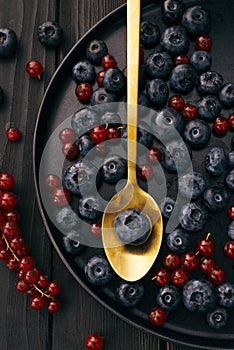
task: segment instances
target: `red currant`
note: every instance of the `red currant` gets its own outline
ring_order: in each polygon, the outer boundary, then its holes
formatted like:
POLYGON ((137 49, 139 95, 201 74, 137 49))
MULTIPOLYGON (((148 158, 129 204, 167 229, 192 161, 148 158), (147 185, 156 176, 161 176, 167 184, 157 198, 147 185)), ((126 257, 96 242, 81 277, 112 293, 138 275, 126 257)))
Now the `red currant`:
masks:
POLYGON ((12 189, 14 187, 15 181, 14 176, 9 173, 4 172, 0 172, 0 190, 2 190, 4 191, 12 189))
POLYGON ((97 143, 100 143, 106 140, 108 136, 109 133, 107 128, 101 125, 97 125, 99 126, 94 126, 90 131, 90 135, 91 139, 97 143))
POLYGON ((65 128, 61 130, 59 134, 59 138, 61 141, 61 142, 65 144, 69 142, 73 142, 75 138, 75 133, 73 129, 69 128, 65 128))
POLYGON ((228 208, 228 212, 226 213, 228 213, 228 217, 232 220, 234 220, 234 206, 228 208))
POLYGON ((195 45, 197 50, 208 51, 210 51, 212 46, 212 39, 209 35, 205 34, 203 34, 196 38, 196 40, 195 45))
POLYGON ((25 243, 22 237, 16 237, 12 239, 11 239, 9 243, 11 248, 12 249, 14 250, 12 251, 17 251, 21 249, 23 248, 21 247, 23 247, 25 243))
POLYGON ((162 308, 157 306, 158 307, 153 308, 150 313, 149 318, 151 323, 157 326, 160 326, 164 324, 166 320, 167 316, 167 312, 163 309, 162 308))
POLYGON ((13 221, 17 223, 20 221, 20 215, 18 211, 14 209, 10 210, 4 211, 4 214, 3 214, 6 221, 13 221))
POLYGON ((4 209, 5 210, 10 210, 14 208, 16 204, 17 199, 15 194, 9 191, 5 191, 0 193, 0 208, 4 209))
POLYGON ((166 254, 163 259, 163 263, 164 267, 168 269, 169 270, 173 270, 180 266, 180 256, 177 254, 173 252, 169 252, 171 253, 166 254))
POLYGON ((120 129, 117 127, 109 127, 108 130, 108 139, 119 139, 120 137, 120 129))
POLYGON ((6 260, 8 261, 12 256, 11 257, 11 252, 6 248, 4 249, 0 249, 0 260, 6 260))
POLYGON ((147 154, 147 157, 148 161, 154 164, 155 163, 161 162, 162 159, 162 155, 159 149, 154 147, 152 148, 150 148, 147 154))
POLYGON ((32 60, 28 62, 26 66, 26 71, 29 75, 31 77, 35 78, 40 79, 43 73, 44 69, 42 65, 39 61, 35 60, 32 60))
POLYGON ((182 254, 181 259, 181 265, 185 270, 190 271, 195 270, 199 265, 199 260, 198 255, 191 251, 190 251, 182 254))
POLYGON ((229 115, 228 119, 230 127, 233 131, 234 127, 234 113, 233 113, 229 115))
POLYGON ((14 127, 11 127, 6 130, 6 135, 9 141, 11 141, 15 142, 19 140, 21 136, 20 130, 18 128, 14 127))
POLYGON ((39 277, 38 282, 37 280, 37 285, 39 288, 43 288, 48 287, 46 286, 50 283, 49 282, 48 276, 41 274, 39 277))
POLYGON ((190 103, 186 103, 184 106, 184 107, 181 112, 183 116, 185 121, 188 122, 197 118, 198 116, 198 111, 196 106, 190 103))
POLYGON ((68 204, 71 200, 71 196, 70 192, 66 188, 60 187, 56 189, 55 189, 52 194, 52 200, 55 205, 59 207, 62 207, 68 205, 68 204))
POLYGON ((144 164, 140 166, 137 171, 138 176, 143 180, 148 180, 152 178, 153 176, 153 171, 152 167, 148 164, 144 164))
POLYGON ((96 154, 101 157, 105 156, 108 152, 108 148, 106 144, 104 143, 100 143, 96 145, 95 150, 96 154))
POLYGON ((212 126, 212 128, 213 132, 217 135, 225 135, 230 128, 230 125, 229 120, 223 117, 217 117, 212 126))
POLYGON ((103 81, 105 73, 105 70, 101 70, 103 71, 98 72, 96 76, 96 80, 99 86, 100 87, 104 87, 103 81))
POLYGON ((31 269, 35 264, 35 261, 33 257, 31 256, 25 256, 27 257, 22 257, 19 264, 19 269, 24 270, 22 271, 27 271, 31 269))
POLYGON ((184 108, 185 102, 183 97, 178 95, 174 95, 170 97, 168 102, 168 106, 178 111, 180 111, 184 108))
POLYGON ((57 281, 53 281, 51 282, 47 285, 47 286, 46 290, 52 295, 56 295, 58 294, 60 290, 60 286, 58 282, 57 281))
POLYGON ((158 285, 162 286, 168 284, 170 282, 171 276, 170 272, 166 269, 164 268, 160 268, 155 271, 154 276, 152 279, 158 285))
POLYGON ((50 301, 47 308, 50 313, 54 313, 58 312, 61 308, 61 303, 58 299, 54 299, 50 301))
POLYGON ((62 150, 66 158, 72 160, 77 158, 79 153, 79 149, 77 145, 77 144, 70 142, 65 144, 64 143, 62 150))
POLYGON ((85 348, 88 350, 102 350, 104 346, 104 343, 103 338, 100 334, 96 333, 91 333, 93 334, 88 335, 85 340, 85 348))
POLYGON ((189 64, 190 62, 189 57, 186 55, 179 55, 175 57, 174 60, 174 65, 176 66, 180 64, 189 64))
POLYGON ((17 223, 13 221, 6 221, 2 229, 2 233, 8 238, 12 238, 17 237, 19 232, 19 228, 17 223))
POLYGON ((6 266, 7 266, 9 270, 17 270, 19 266, 19 264, 18 260, 13 257, 14 258, 10 258, 7 263, 6 266))
POLYGON ((48 174, 46 178, 45 179, 45 184, 47 188, 51 191, 59 187, 60 187, 61 184, 61 180, 57 175, 53 174, 48 174))
POLYGON ((37 268, 33 268, 28 270, 27 271, 25 274, 24 278, 25 282, 29 284, 33 284, 37 282, 41 273, 41 271, 37 268))
POLYGON ((90 83, 84 82, 82 82, 78 84, 75 89, 75 94, 77 97, 81 102, 85 102, 89 101, 92 95, 93 91, 92 85, 90 83))
POLYGON ((216 266, 215 260, 213 258, 209 257, 202 257, 200 261, 200 263, 199 267, 202 272, 207 274, 208 273, 216 266))
POLYGON ((227 257, 234 259, 234 240, 230 240, 232 241, 228 241, 225 245, 224 248, 224 252, 227 257))
POLYGON ((204 238, 202 238, 198 241, 197 246, 198 252, 202 255, 207 257, 212 255, 215 249, 215 244, 214 240, 213 240, 208 236, 204 238))
POLYGON ((16 251, 16 255, 20 258, 27 257, 29 254, 30 250, 29 246, 25 243, 24 243, 21 248, 16 251))
POLYGON ((99 222, 93 222, 92 224, 91 222, 90 229, 91 233, 96 237, 100 238, 102 234, 101 223, 99 222))
POLYGON ((45 305, 45 301, 44 297, 40 294, 35 294, 31 297, 30 301, 30 305, 32 309, 37 310, 41 310, 45 305))
POLYGON ((117 65, 117 63, 115 59, 112 55, 108 54, 106 55, 102 58, 101 63, 104 69, 115 68, 117 65))
POLYGON ((171 276, 172 283, 176 286, 184 286, 189 279, 188 271, 181 267, 178 268, 172 271, 171 276))
POLYGON ((226 279, 226 274, 223 268, 216 266, 215 267, 211 269, 209 273, 207 274, 209 281, 213 283, 214 285, 218 285, 224 283, 226 279))
POLYGON ((17 291, 24 293, 25 293, 29 290, 30 286, 22 279, 21 279, 17 282, 16 287, 17 291))

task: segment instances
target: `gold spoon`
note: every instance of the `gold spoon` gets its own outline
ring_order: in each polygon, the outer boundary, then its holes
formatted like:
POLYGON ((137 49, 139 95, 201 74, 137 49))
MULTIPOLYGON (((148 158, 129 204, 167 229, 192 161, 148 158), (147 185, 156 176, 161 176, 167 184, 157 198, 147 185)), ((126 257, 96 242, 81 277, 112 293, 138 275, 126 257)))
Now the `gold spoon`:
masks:
POLYGON ((112 197, 107 205, 103 214, 102 225, 102 236, 104 249, 107 257, 114 271, 122 278, 127 281, 136 281, 142 278, 149 270, 153 264, 158 254, 160 248, 162 237, 162 217, 158 206, 154 199, 146 192, 139 187, 136 176, 137 142, 138 95, 139 50, 140 22, 140 0, 127 0, 127 121, 128 125, 127 129, 128 163, 128 174, 127 183, 123 189, 112 197), (148 239, 144 243, 137 245, 125 245, 119 239, 115 232, 114 225, 114 221, 117 215, 128 208, 137 208, 147 215, 151 222, 151 232, 148 239))

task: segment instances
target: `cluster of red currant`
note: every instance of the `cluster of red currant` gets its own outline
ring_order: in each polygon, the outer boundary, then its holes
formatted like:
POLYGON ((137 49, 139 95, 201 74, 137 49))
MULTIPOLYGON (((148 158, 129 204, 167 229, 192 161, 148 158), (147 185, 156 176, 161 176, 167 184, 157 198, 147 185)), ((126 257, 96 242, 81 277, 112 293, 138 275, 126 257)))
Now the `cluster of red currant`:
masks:
POLYGON ((15 209, 16 203, 16 195, 11 190, 15 184, 15 180, 12 174, 5 172, 0 172, 0 259, 6 261, 6 266, 11 270, 17 271, 19 279, 15 287, 18 291, 27 293, 30 297, 30 305, 33 309, 38 310, 42 309, 46 305, 49 312, 54 313, 60 310, 61 305, 60 300, 54 297, 59 293, 60 289, 59 283, 56 281, 49 281, 48 277, 41 272, 39 268, 35 266, 35 259, 31 256, 29 247, 23 238, 22 233, 18 225, 20 217, 19 212, 15 209))

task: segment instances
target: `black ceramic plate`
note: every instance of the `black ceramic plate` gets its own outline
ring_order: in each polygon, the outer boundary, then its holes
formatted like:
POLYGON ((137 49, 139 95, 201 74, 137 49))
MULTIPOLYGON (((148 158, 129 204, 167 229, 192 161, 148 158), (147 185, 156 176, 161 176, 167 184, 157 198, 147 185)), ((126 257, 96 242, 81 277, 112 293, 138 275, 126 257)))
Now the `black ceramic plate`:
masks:
MULTIPOLYGON (((101 21, 84 36, 73 48, 66 57, 56 72, 47 89, 39 111, 34 140, 34 171, 37 196, 42 216, 52 243, 66 266, 79 283, 94 297, 107 308, 126 321, 164 339, 195 347, 207 349, 234 349, 234 308, 228 310, 230 317, 228 324, 220 330, 211 329, 206 322, 204 314, 198 314, 187 311, 183 305, 170 313, 164 326, 157 328, 149 322, 148 317, 151 310, 156 304, 156 293, 158 288, 151 279, 156 268, 162 266, 161 261, 166 249, 163 244, 159 255, 152 269, 142 280, 145 288, 145 297, 137 306, 129 309, 122 306, 116 301, 114 291, 119 281, 118 276, 114 276, 113 280, 104 287, 95 287, 88 283, 83 272, 83 267, 89 258, 101 252, 103 248, 88 247, 76 258, 66 254, 62 242, 62 235, 47 212, 51 202, 45 199, 46 195, 43 189, 43 178, 49 173, 56 172, 63 159, 61 149, 61 143, 58 143, 58 133, 64 126, 69 126, 70 116, 76 111, 83 107, 77 100, 74 91, 76 85, 71 76, 72 67, 84 55, 85 47, 90 40, 98 37, 103 39, 107 44, 109 51, 116 59, 120 69, 124 69, 126 65, 126 6, 122 6, 101 21), (45 161, 45 147, 47 152, 45 161)), ((213 39, 212 55, 213 59, 212 68, 222 74, 225 82, 234 81, 234 70, 233 59, 234 55, 233 36, 234 31, 233 6, 228 0, 221 1, 217 0, 191 1, 185 1, 187 7, 196 4, 202 4, 210 11, 212 19, 211 35, 213 39)), ((228 239, 226 229, 229 222, 226 212, 216 215, 210 215, 207 225, 202 232, 191 234, 191 249, 195 250, 197 240, 211 232, 216 243, 215 259, 226 271, 228 280, 234 283, 233 271, 234 261, 224 256, 223 247, 228 239)), ((162 30, 166 26, 161 22, 160 6, 163 1, 143 1, 142 12, 142 19, 151 19, 159 25, 162 30)), ((230 131, 227 136, 219 138, 212 136, 209 147, 219 144, 227 151, 231 148, 232 133, 230 131)), ((194 169, 204 172, 204 157, 207 150, 193 151, 193 163, 194 169)), ((193 92, 185 96, 186 101, 196 103, 199 96, 193 92)), ((174 175, 165 171, 169 189, 174 186, 174 175)), ((223 109, 222 114, 227 117, 232 111, 223 109)), ((224 177, 210 180, 213 182, 218 181, 224 182, 224 177)), ((190 45, 190 54, 194 49, 194 40, 190 45)), ((150 50, 145 49, 145 56, 149 54, 150 50)), ((97 72, 102 69, 100 67, 96 67, 97 72)), ((232 197, 229 203, 233 205, 232 197)), ((171 90, 170 95, 174 94, 171 90)))

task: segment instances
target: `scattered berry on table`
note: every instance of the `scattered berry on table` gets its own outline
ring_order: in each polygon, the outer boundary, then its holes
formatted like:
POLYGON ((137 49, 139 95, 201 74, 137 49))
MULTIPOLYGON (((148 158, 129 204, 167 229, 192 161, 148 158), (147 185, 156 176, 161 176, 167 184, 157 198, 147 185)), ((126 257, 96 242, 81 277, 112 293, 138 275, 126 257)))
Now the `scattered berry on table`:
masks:
POLYGON ((75 160, 78 157, 79 153, 79 149, 77 144, 72 142, 68 142, 68 143, 63 144, 62 151, 66 158, 71 160, 75 160))
POLYGON ((91 333, 93 334, 88 335, 85 340, 85 349, 90 350, 102 350, 104 346, 104 342, 103 338, 100 334, 96 333, 91 333))
POLYGON ((210 13, 203 7, 201 6, 196 5, 188 8, 187 8, 183 14, 181 22, 183 26, 188 32, 192 37, 196 37, 205 33, 206 34, 210 31, 211 23, 210 13))
POLYGON ((211 36, 210 36, 206 34, 202 34, 204 35, 199 35, 196 39, 195 44, 196 50, 206 51, 204 52, 206 52, 211 50, 212 44, 213 42, 211 36))
POLYGON ((224 248, 224 252, 227 257, 228 255, 228 257, 233 259, 234 257, 234 240, 230 240, 232 241, 228 241, 225 245, 224 248))
POLYGON ((162 287, 158 291, 156 299, 157 305, 166 311, 170 311, 176 309, 180 303, 182 299, 182 295, 181 290, 177 287, 173 285, 166 285, 162 287))
POLYGON ((107 260, 104 256, 96 255, 89 259, 84 268, 84 272, 87 279, 91 284, 98 286, 106 285, 111 279, 113 275, 113 272, 107 260))
POLYGON ((167 285, 171 280, 171 273, 168 269, 162 268, 158 268, 154 273, 154 275, 152 279, 157 285, 162 286, 167 285))
POLYGON ((9 141, 13 141, 14 142, 18 141, 21 137, 21 133, 19 129, 15 127, 11 127, 6 130, 6 135, 9 141))
POLYGON ((53 21, 48 21, 39 25, 37 29, 37 37, 40 43, 46 47, 51 48, 56 47, 60 45, 63 39, 63 30, 59 24, 57 22, 53 21))
POLYGON ((86 56, 92 63, 96 64, 101 63, 102 58, 108 54, 108 49, 105 42, 103 40, 99 39, 95 39, 88 43, 88 44, 86 48, 86 56))
POLYGON ((167 316, 167 311, 162 308, 158 306, 154 308, 150 311, 149 318, 150 322, 156 326, 161 326, 165 323, 167 316))
POLYGON ((142 300, 144 293, 144 287, 142 283, 140 282, 132 282, 122 281, 117 288, 115 292, 116 293, 116 297, 119 303, 127 307, 132 307, 136 305, 142 300))
POLYGON ((52 200, 55 205, 59 207, 63 207, 69 204, 71 200, 71 195, 69 191, 65 188, 61 187, 57 187, 59 188, 55 188, 52 193, 52 200))
POLYGON ((74 65, 72 69, 72 77, 77 84, 81 83, 82 82, 93 83, 96 77, 96 73, 95 68, 88 60, 81 60, 74 65))
POLYGON ((8 28, 0 28, 0 58, 4 58, 12 56, 16 51, 17 49, 18 43, 18 39, 16 33, 12 29, 8 28))
POLYGON ((228 311, 224 308, 220 307, 217 307, 207 313, 206 319, 209 326, 215 329, 219 329, 223 327, 227 324, 229 317, 228 311))
POLYGON ((26 65, 26 71, 29 75, 29 76, 40 80, 41 77, 44 71, 44 67, 43 66, 39 61, 35 60, 30 60, 26 65))
POLYGON ((223 268, 218 266, 215 266, 209 271, 207 275, 210 282, 211 282, 215 285, 223 284, 226 280, 226 274, 223 268))
POLYGON ((110 68, 114 68, 118 65, 117 64, 116 60, 112 55, 108 54, 106 56, 102 57, 101 63, 103 68, 106 70, 110 68))
POLYGON ((75 89, 75 94, 80 101, 83 102, 87 102, 89 101, 91 97, 93 92, 93 88, 91 84, 87 82, 82 82, 78 84, 75 89))
POLYGON ((215 292, 215 288, 212 283, 204 279, 190 279, 183 287, 183 302, 185 306, 189 311, 204 312, 208 311, 213 307, 215 306, 217 299, 217 295, 215 292))
POLYGON ((146 21, 142 21, 140 25, 140 42, 143 46, 148 47, 154 46, 158 44, 160 40, 160 30, 157 24, 153 23, 150 21, 144 20, 146 21))
POLYGON ((166 24, 171 25, 178 24, 180 21, 185 10, 185 4, 183 0, 167 0, 163 2, 161 6, 161 15, 163 20, 166 24))

